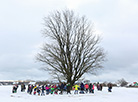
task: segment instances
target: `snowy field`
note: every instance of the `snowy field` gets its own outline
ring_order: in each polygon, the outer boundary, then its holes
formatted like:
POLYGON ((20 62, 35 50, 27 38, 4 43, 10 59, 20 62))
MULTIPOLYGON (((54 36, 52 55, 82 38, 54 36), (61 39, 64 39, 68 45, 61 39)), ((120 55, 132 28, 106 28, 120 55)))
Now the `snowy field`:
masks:
POLYGON ((107 92, 107 88, 105 87, 102 92, 98 91, 95 88, 95 93, 93 94, 82 94, 74 95, 72 91, 72 94, 70 95, 65 94, 61 95, 54 95, 38 96, 30 95, 25 92, 20 93, 20 87, 19 85, 18 92, 14 94, 11 93, 12 89, 12 86, 0 86, 0 102, 131 102, 135 101, 133 102, 138 102, 138 88, 121 88, 113 87, 113 92, 111 93, 107 92), (12 96, 14 97, 11 97, 12 96))

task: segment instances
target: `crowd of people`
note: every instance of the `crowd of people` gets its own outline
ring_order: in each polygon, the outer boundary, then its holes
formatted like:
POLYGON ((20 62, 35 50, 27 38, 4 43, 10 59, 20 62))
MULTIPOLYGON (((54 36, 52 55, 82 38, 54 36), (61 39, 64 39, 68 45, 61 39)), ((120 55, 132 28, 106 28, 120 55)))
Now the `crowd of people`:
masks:
MULTIPOLYGON (((26 84, 21 84, 21 92, 25 92, 26 88, 27 90, 27 93, 31 95, 33 94, 34 95, 40 95, 42 96, 52 94, 60 94, 62 95, 64 93, 71 94, 71 92, 75 93, 73 94, 78 94, 93 93, 94 95, 95 85, 91 83, 89 84, 80 83, 82 84, 76 84, 72 86, 68 83, 67 84, 65 83, 58 83, 60 84, 55 84, 49 85, 51 84, 43 85, 36 85, 28 84, 28 85, 27 89, 25 85, 26 84), (73 91, 71 91, 72 89, 73 91)), ((96 86, 98 91, 102 91, 103 87, 102 84, 97 83, 97 85, 96 86)), ((17 84, 13 86, 13 88, 12 93, 16 93, 18 88, 18 85, 17 84)), ((111 91, 112 87, 112 84, 109 84, 108 87, 108 92, 113 92, 111 91)))

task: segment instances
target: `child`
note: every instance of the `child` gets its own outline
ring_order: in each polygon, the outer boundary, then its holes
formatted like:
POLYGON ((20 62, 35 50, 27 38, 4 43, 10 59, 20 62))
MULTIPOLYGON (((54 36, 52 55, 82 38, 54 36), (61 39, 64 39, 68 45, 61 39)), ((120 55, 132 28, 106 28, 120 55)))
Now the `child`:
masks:
POLYGON ((88 84, 85 84, 85 88, 86 94, 88 92, 89 86, 88 84))
POLYGON ((34 95, 36 95, 37 86, 35 85, 33 89, 34 89, 34 95))
POLYGON ((78 94, 78 91, 79 87, 76 83, 73 87, 75 90, 74 94, 78 94))
POLYGON ((92 86, 92 93, 94 93, 94 83, 92 86))
POLYGON ((53 94, 54 89, 55 89, 53 84, 51 87, 51 94, 53 94))
POLYGON ((70 93, 71 95, 70 89, 71 91, 71 85, 69 84, 67 84, 67 94, 70 93))
POLYGON ((46 95, 50 94, 49 93, 49 86, 47 84, 45 88, 46 90, 46 95))

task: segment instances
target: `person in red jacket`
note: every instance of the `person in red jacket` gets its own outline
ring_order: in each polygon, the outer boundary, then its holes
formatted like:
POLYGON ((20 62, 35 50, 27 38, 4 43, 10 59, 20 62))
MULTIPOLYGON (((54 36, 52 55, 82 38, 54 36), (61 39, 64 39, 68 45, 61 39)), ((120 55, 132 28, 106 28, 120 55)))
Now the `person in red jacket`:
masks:
POLYGON ((87 84, 85 84, 85 89, 86 93, 88 93, 89 85, 87 84))
POLYGON ((92 84, 92 93, 94 93, 94 84, 92 84))

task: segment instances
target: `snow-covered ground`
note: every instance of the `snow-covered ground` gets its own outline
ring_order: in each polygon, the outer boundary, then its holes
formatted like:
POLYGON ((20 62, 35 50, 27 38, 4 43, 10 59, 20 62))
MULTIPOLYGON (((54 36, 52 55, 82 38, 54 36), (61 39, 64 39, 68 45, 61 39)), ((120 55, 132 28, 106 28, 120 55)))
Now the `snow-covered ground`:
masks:
POLYGON ((138 100, 138 88, 123 88, 113 87, 113 92, 111 93, 108 92, 106 86, 105 89, 104 87, 102 92, 95 89, 95 93, 93 94, 81 94, 75 95, 73 94, 69 95, 65 94, 61 95, 54 95, 38 96, 30 95, 25 92, 20 93, 20 85, 18 91, 18 92, 14 94, 11 93, 12 89, 12 86, 0 86, 0 102, 134 102, 132 101, 137 102, 138 100))

